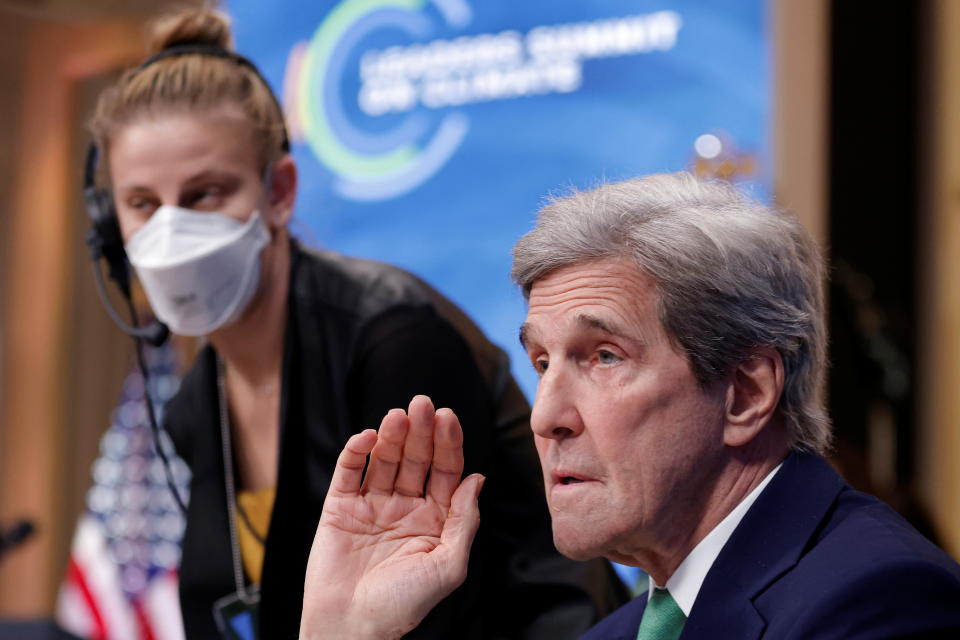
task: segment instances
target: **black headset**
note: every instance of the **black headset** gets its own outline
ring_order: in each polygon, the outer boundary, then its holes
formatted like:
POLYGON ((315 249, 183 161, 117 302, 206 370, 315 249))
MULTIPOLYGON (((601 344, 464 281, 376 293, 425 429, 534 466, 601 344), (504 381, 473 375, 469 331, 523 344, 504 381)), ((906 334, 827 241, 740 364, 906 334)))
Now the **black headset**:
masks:
MULTIPOLYGON (((84 173, 83 194, 86 212, 92 223, 86 237, 86 243, 90 251, 98 293, 108 314, 123 331, 135 338, 137 360, 144 382, 144 398, 156 450, 164 467, 167 483, 181 511, 186 513, 186 505, 175 484, 168 459, 160 442, 160 432, 149 390, 149 378, 142 346, 143 341, 158 347, 170 336, 166 324, 156 321, 139 328, 131 296, 129 263, 124 246, 112 194, 109 189, 97 185, 96 175, 101 151, 91 142, 86 155, 84 173), (125 300, 132 324, 125 323, 108 298, 99 263, 102 258, 107 261, 109 277, 118 285, 125 300)), ((280 116, 281 127, 283 122, 283 111, 281 105, 258 69, 249 59, 215 45, 200 43, 183 42, 175 44, 151 56, 138 67, 138 71, 168 57, 192 54, 206 55, 228 59, 253 71, 266 88, 280 116)), ((284 126, 281 148, 285 154, 290 151, 289 138, 284 126)))
MULTIPOLYGON (((136 320, 132 311, 129 264, 124 247, 112 194, 109 189, 97 185, 96 176, 101 151, 91 142, 86 155, 84 173, 83 194, 86 211, 92 224, 85 239, 93 261, 97 288, 108 314, 125 333, 144 340, 155 347, 161 345, 169 335, 169 330, 162 322, 155 321, 144 327, 131 326, 121 318, 107 298, 99 263, 100 258, 107 260, 109 278, 116 283, 131 309, 131 316, 135 325, 136 320)), ((150 57, 138 66, 138 71, 166 58, 191 54, 211 56, 230 60, 251 70, 265 86, 280 116, 281 126, 283 122, 283 111, 279 102, 255 64, 245 57, 216 45, 203 43, 181 42, 164 49, 150 57)), ((289 138, 284 126, 281 148, 285 154, 290 151, 289 138)))

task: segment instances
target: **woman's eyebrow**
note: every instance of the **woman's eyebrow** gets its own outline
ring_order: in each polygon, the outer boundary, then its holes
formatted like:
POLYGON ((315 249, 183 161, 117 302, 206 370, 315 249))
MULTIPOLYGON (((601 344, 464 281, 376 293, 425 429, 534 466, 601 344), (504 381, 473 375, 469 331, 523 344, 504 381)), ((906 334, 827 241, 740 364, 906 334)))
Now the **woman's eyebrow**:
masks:
POLYGON ((235 173, 227 171, 215 169, 207 169, 191 176, 184 181, 184 185, 189 186, 202 182, 210 180, 216 180, 234 182, 239 182, 241 178, 235 173))

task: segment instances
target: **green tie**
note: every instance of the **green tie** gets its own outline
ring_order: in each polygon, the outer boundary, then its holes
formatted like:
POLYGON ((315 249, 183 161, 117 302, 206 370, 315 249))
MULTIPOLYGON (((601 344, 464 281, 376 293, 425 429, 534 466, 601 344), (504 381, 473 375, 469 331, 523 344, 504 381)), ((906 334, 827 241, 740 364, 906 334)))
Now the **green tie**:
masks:
POLYGON ((686 617, 667 589, 654 588, 644 612, 638 632, 637 640, 675 640, 680 637, 685 623, 686 617))

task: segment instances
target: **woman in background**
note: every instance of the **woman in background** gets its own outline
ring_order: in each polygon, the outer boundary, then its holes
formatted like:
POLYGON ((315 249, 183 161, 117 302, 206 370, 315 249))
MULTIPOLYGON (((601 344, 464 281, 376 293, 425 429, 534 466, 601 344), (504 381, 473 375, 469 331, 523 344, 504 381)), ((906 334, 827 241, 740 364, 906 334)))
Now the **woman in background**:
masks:
POLYGON ((471 554, 469 579, 409 634, 413 638, 573 638, 623 601, 622 588, 606 564, 580 565, 559 556, 553 547, 539 468, 528 426, 529 407, 509 373, 506 356, 456 307, 416 277, 388 265, 305 249, 289 236, 288 226, 298 186, 279 104, 253 65, 231 51, 229 23, 217 12, 192 9, 155 24, 151 59, 127 73, 101 96, 91 128, 101 155, 101 174, 112 192, 125 248, 157 316, 176 334, 206 337, 207 342, 166 413, 164 425, 193 473, 180 573, 180 598, 187 638, 217 638, 214 610, 226 626, 238 612, 252 612, 263 638, 296 638, 307 558, 337 456, 347 439, 420 393, 457 412, 464 430, 467 473, 481 472, 487 479, 481 500, 484 519, 471 554))

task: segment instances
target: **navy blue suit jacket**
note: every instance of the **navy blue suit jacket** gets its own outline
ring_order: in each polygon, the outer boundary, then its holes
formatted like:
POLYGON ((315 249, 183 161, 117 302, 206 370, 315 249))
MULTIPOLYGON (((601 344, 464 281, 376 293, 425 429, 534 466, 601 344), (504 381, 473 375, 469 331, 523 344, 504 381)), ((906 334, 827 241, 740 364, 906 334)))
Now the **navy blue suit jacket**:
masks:
MULTIPOLYGON (((733 638, 747 640, 758 638, 837 638, 960 637, 960 566, 915 530, 885 504, 848 486, 821 457, 793 452, 755 502, 727 542, 707 575, 680 638, 733 638)), ((647 597, 644 593, 605 618, 582 637, 591 640, 635 640, 647 597)))

